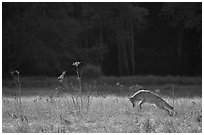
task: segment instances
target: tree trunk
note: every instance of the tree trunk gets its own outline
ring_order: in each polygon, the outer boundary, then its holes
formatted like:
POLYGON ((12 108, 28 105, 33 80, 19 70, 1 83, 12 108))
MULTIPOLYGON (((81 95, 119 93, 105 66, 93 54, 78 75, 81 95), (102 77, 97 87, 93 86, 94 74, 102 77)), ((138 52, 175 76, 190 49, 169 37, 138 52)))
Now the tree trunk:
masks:
POLYGON ((178 28, 177 37, 177 59, 180 60, 182 55, 182 50, 183 42, 184 32, 182 28, 178 28))
POLYGON ((122 75, 129 75, 130 73, 129 65, 128 60, 128 56, 130 56, 126 53, 129 53, 129 49, 127 45, 129 45, 128 40, 127 42, 128 38, 126 38, 128 34, 128 33, 123 27, 123 22, 121 20, 117 20, 116 24, 117 28, 116 26, 117 36, 116 35, 117 39, 117 43, 118 55, 118 59, 119 73, 120 77, 122 75))
POLYGON ((131 57, 132 71, 132 75, 135 75, 135 60, 134 47, 134 29, 133 20, 131 20, 130 31, 130 36, 131 40, 130 38, 131 42, 130 44, 131 48, 130 53, 131 57))
POLYGON ((122 75, 129 75, 129 67, 127 55, 127 51, 126 47, 127 49, 126 42, 126 37, 125 39, 126 35, 125 30, 122 26, 123 26, 121 22, 120 27, 120 34, 119 32, 120 36, 120 37, 122 41, 121 48, 123 59, 123 64, 122 62, 123 66, 123 72, 124 74, 122 75))
POLYGON ((119 24, 120 23, 116 22, 116 28, 117 34, 116 32, 117 35, 116 36, 117 40, 116 45, 118 53, 118 64, 119 76, 121 76, 123 74, 122 71, 123 73, 122 68, 123 70, 122 64, 122 60, 121 47, 121 43, 122 45, 121 41, 122 43, 120 36, 119 32, 120 34, 119 24))

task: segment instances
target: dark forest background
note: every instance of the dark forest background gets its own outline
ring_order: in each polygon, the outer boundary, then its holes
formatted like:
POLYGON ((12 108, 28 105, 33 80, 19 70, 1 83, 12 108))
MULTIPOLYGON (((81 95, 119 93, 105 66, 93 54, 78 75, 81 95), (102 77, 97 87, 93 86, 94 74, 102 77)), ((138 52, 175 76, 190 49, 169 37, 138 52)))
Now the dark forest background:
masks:
POLYGON ((119 76, 142 75, 152 74, 153 75, 173 75, 196 76, 201 76, 202 70, 202 3, 156 3, 64 3, 7 3, 3 2, 2 7, 2 66, 3 78, 10 76, 10 71, 15 69, 19 70, 21 75, 26 76, 58 76, 63 70, 70 70, 72 73, 72 63, 75 61, 82 61, 82 68, 88 64, 100 68, 103 74, 109 76, 119 76))

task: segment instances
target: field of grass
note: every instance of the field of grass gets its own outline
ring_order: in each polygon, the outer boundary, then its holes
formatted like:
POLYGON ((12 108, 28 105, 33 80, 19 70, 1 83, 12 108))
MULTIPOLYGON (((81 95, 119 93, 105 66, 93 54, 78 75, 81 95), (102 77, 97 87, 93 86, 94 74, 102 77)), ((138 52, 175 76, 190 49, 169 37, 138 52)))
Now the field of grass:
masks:
MULTIPOLYGON (((105 97, 99 96, 83 96, 78 100, 82 100, 82 104, 77 104, 77 102, 74 103, 71 95, 62 95, 58 97, 38 97, 40 96, 23 97, 20 111, 15 99, 8 97, 3 97, 3 108, 2 117, 3 115, 2 126, 3 132, 47 132, 82 132, 101 133, 105 132, 112 133, 120 132, 127 133, 144 133, 148 132, 163 133, 193 133, 202 132, 202 102, 201 98, 178 98, 174 100, 170 98, 166 98, 165 100, 174 107, 177 113, 175 116, 171 117, 164 111, 160 110, 152 105, 144 104, 142 110, 139 110, 137 105, 134 109, 126 97, 109 96, 105 97)), ((78 98, 74 97, 75 101, 78 98)))
MULTIPOLYGON (((155 77, 149 79, 144 77, 143 79, 139 77, 134 81, 134 78, 104 78, 97 82, 87 82, 82 85, 83 90, 81 94, 77 96, 75 92, 63 88, 57 81, 53 80, 36 83, 35 81, 30 81, 30 88, 29 85, 29 81, 23 80, 22 79, 21 104, 19 102, 18 91, 13 84, 8 81, 3 81, 2 112, 2 132, 6 133, 10 132, 15 133, 19 132, 40 133, 38 132, 48 133, 80 132, 87 133, 147 133, 151 132, 156 133, 202 133, 202 89, 201 78, 177 78, 169 77, 165 78, 159 77, 155 79, 155 77), (135 93, 127 88, 132 85, 137 83, 142 82, 144 88, 149 89, 155 92, 155 89, 160 89, 159 94, 171 105, 172 105, 177 113, 172 117, 168 115, 165 111, 161 110, 150 104, 144 104, 141 111, 137 105, 134 109, 128 99, 128 97, 135 93), (172 96, 172 84, 174 84, 174 92, 174 96, 172 96), (123 85, 116 85, 117 82, 123 85), (154 82, 152 84, 150 80, 154 82), (140 81, 136 80, 141 79, 140 81)), ((77 89, 77 85, 73 85, 73 89, 77 89)))

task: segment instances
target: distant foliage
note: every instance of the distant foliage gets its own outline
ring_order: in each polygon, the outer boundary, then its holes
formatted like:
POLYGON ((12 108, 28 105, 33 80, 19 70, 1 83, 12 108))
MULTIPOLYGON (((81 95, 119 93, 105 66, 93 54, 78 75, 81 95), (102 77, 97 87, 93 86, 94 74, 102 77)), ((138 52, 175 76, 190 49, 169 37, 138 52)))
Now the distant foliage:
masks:
POLYGON ((102 72, 100 67, 98 66, 96 66, 92 64, 87 64, 84 68, 83 66, 82 73, 83 71, 82 76, 83 77, 89 79, 94 79, 98 78, 102 76, 102 72))
POLYGON ((176 26, 193 29, 201 30, 202 18, 202 4, 200 3, 165 3, 163 7, 161 9, 161 15, 163 15, 169 22, 171 26, 176 26))
POLYGON ((28 3, 24 2, 18 3, 3 2, 2 7, 2 77, 6 78, 10 77, 10 71, 14 69, 19 69, 22 76, 43 76, 56 77, 62 71, 68 67, 66 66, 77 59, 84 63, 90 63, 101 66, 104 75, 117 76, 142 75, 176 75, 201 76, 202 68, 202 2, 181 3, 177 2, 153 3, 134 3, 127 2, 121 3, 117 2, 113 3, 74 3, 70 2, 64 3, 28 3))

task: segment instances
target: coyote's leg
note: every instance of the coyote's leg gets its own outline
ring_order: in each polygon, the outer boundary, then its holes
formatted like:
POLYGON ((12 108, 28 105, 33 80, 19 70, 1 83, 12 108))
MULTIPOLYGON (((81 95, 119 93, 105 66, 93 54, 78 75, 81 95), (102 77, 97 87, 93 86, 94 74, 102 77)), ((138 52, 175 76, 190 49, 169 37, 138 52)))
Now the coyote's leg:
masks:
POLYGON ((142 109, 141 105, 145 102, 145 99, 143 99, 139 104, 139 108, 142 109))
POLYGON ((170 116, 172 116, 168 109, 167 109, 161 104, 157 102, 158 103, 155 103, 156 106, 161 109, 166 111, 170 116))
POLYGON ((132 101, 133 107, 135 107, 135 103, 133 102, 132 101))

